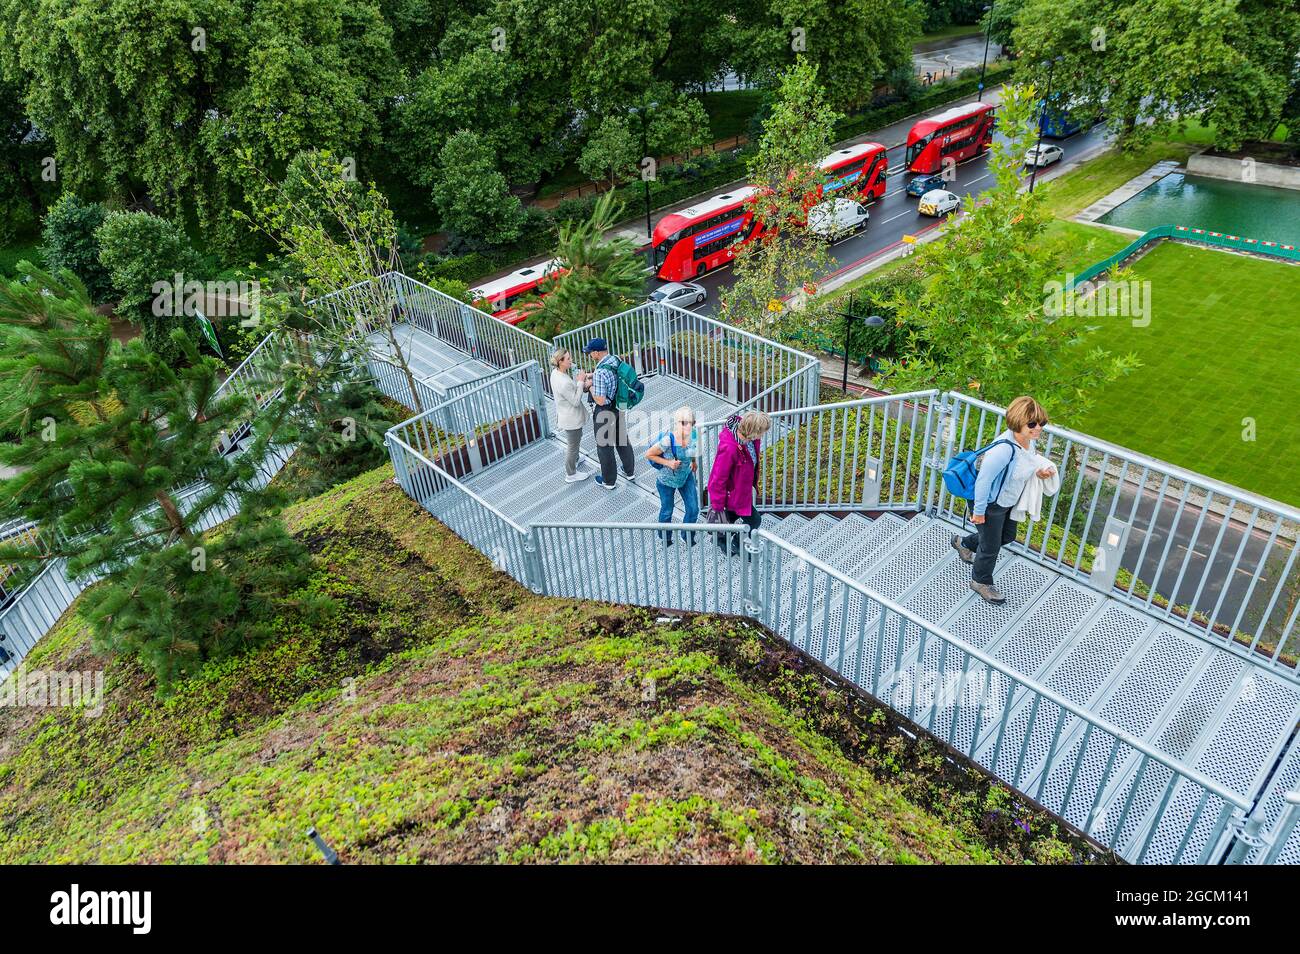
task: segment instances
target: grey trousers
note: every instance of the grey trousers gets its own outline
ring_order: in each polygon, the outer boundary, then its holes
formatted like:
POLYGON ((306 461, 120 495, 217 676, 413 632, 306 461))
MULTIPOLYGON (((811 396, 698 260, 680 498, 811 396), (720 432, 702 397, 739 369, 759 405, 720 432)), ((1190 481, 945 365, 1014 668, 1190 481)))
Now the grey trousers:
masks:
POLYGON ((566 446, 565 471, 566 476, 571 476, 575 474, 584 427, 573 429, 565 430, 566 446))

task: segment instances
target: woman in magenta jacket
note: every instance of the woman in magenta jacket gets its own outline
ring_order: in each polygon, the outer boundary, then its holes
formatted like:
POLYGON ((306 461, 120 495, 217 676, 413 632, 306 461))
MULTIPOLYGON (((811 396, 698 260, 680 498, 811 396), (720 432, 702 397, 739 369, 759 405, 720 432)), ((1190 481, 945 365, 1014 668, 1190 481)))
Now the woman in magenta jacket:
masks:
MULTIPOLYGON (((759 411, 748 411, 744 415, 734 414, 728 418, 719 434, 718 449, 708 481, 709 506, 713 511, 721 513, 726 523, 744 522, 751 532, 759 526, 761 517, 754 509, 753 502, 760 478, 761 438, 772 427, 769 416, 759 411)), ((717 541, 720 548, 725 548, 725 538, 719 533, 717 541)), ((738 540, 732 536, 733 554, 738 547, 738 540)))

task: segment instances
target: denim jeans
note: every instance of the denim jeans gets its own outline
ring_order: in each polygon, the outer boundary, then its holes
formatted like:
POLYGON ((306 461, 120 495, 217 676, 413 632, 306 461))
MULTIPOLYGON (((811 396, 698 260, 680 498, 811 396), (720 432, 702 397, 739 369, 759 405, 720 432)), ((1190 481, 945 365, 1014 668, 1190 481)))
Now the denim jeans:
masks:
MULTIPOLYGON (((681 488, 670 487, 656 480, 656 485, 660 498, 659 523, 671 523, 676 495, 681 494, 684 510, 683 522, 688 524, 697 522, 699 511, 699 495, 697 485, 696 476, 693 472, 681 488)), ((694 541, 694 534, 681 533, 682 540, 694 541)), ((661 532, 667 542, 671 542, 671 531, 661 532)))

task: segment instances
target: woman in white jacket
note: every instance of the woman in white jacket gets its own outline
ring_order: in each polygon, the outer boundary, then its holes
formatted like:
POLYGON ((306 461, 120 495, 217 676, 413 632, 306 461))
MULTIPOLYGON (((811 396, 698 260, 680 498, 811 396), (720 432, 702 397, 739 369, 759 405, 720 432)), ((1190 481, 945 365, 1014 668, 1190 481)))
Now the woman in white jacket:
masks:
POLYGON ((590 472, 577 467, 582 436, 588 413, 582 401, 582 393, 590 386, 586 373, 580 370, 576 381, 571 375, 572 357, 569 351, 562 349, 556 351, 551 357, 552 370, 550 374, 551 389, 557 413, 557 428, 564 433, 567 443, 564 480, 571 483, 584 480, 591 476, 590 472))

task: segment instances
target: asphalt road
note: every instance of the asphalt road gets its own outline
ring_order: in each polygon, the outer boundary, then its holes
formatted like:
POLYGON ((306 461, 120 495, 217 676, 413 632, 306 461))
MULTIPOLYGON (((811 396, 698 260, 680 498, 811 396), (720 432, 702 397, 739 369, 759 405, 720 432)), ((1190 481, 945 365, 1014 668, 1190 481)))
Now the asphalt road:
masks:
MULTIPOLYGON (((851 268, 899 244, 905 234, 916 234, 938 227, 943 220, 921 215, 917 211, 919 199, 905 195, 905 188, 912 175, 904 170, 905 145, 901 144, 888 150, 890 177, 885 196, 869 205, 870 217, 867 229, 832 246, 831 253, 836 262, 836 271, 851 268)), ((985 154, 957 167, 957 182, 950 186, 951 190, 964 197, 963 207, 993 184, 992 174, 988 171, 988 158, 985 154)), ((708 301, 692 310, 712 316, 716 313, 720 291, 732 282, 730 265, 712 271, 697 281, 708 290, 708 301)), ((1073 156, 1103 144, 1107 127, 1100 125, 1062 140, 1045 140, 1061 145, 1066 152, 1062 162, 1067 162, 1073 156)), ((656 278, 648 283, 647 292, 661 284, 656 278)), ((1039 172, 1040 177, 1053 167, 1049 167, 1039 172)))

